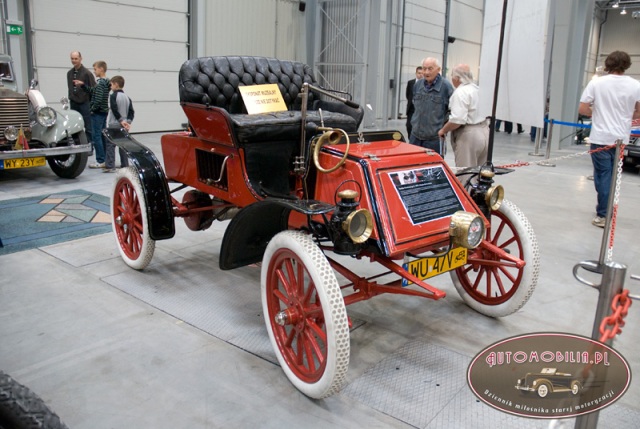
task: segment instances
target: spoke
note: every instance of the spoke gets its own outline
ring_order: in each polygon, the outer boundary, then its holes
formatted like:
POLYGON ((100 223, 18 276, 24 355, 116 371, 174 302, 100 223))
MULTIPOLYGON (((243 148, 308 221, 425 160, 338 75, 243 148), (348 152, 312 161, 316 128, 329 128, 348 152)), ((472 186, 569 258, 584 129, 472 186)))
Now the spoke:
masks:
MULTIPOLYGON (((288 280, 283 281, 283 285, 289 297, 293 299, 297 296, 296 286, 297 280, 295 276, 293 266, 292 259, 288 258, 283 261, 284 268, 285 268, 288 280)), ((284 270, 283 273, 283 278, 285 278, 284 275, 284 270)))
POLYGON ((307 325, 310 329, 310 330, 314 332, 321 341, 326 344, 327 342, 327 336, 325 330, 320 327, 321 326, 317 324, 315 320, 307 320, 307 325))
MULTIPOLYGON (((285 304, 285 307, 289 306, 288 305, 288 297, 279 289, 275 289, 274 291, 273 289, 272 295, 278 299, 280 301, 285 304)), ((278 310, 279 309, 282 307, 278 306, 278 310)))
MULTIPOLYGON (((292 348, 292 345, 295 338, 296 333, 295 329, 290 329, 290 330, 287 334, 285 343, 283 344, 288 348, 292 348)), ((285 330, 285 328, 281 328, 284 330, 285 330)))
POLYGON ((125 207, 132 207, 133 199, 134 199, 132 190, 129 186, 125 185, 124 187, 123 185, 122 195, 122 199, 125 207))
POLYGON ((143 225, 140 219, 134 219, 133 226, 133 230, 138 233, 138 235, 142 236, 143 234, 143 225))
POLYGON ((510 239, 499 245, 497 246, 503 249, 505 248, 512 243, 516 242, 516 237, 514 236, 513 235, 510 239))
POLYGON ((468 259, 467 262, 469 264, 479 264, 485 266, 494 266, 498 267, 500 266, 513 268, 517 268, 515 262, 510 261, 501 259, 502 260, 492 260, 477 258, 479 259, 468 259))
POLYGON ((475 281, 473 287, 472 285, 472 289, 477 291, 478 288, 480 284, 482 278, 485 272, 485 268, 483 267, 481 267, 478 273, 475 281))
POLYGON ((501 222, 495 233, 490 241, 492 243, 497 245, 498 238, 499 238, 506 224, 506 222, 502 221, 501 222))
POLYGON ((468 260, 468 265, 462 267, 462 272, 463 272, 465 276, 472 270, 473 266, 470 262, 473 262, 468 260))
MULTIPOLYGON (((295 294, 299 297, 304 297, 305 295, 305 273, 306 271, 304 265, 305 264, 299 263, 297 265, 297 274, 295 278, 296 278, 297 284, 297 294, 295 294)), ((303 298, 302 302, 304 303, 305 301, 303 298)))
POLYGON ((304 342, 304 347, 307 365, 306 366, 309 372, 315 372, 317 368, 316 369, 316 364, 313 351, 313 339, 309 333, 305 330, 302 335, 306 338, 300 342, 304 342))
POLYGON ((295 353, 294 351, 296 364, 299 366, 303 365, 304 353, 303 346, 304 348, 304 341, 301 341, 301 339, 299 335, 299 333, 294 330, 293 329, 295 340, 295 353))
MULTIPOLYGON (((322 365, 325 359, 323 352, 322 347, 318 342, 317 338, 313 336, 311 330, 305 330, 305 336, 307 341, 307 347, 309 348, 308 353, 313 356, 314 354, 317 358, 319 365, 322 365)), ((325 345, 327 341, 323 341, 325 345)))
POLYGON ((312 300, 316 292, 315 285, 311 279, 310 278, 310 282, 307 288, 301 296, 304 295, 302 300, 302 304, 306 307, 312 304, 312 300))
POLYGON ((516 280, 515 276, 510 272, 507 269, 506 271, 506 266, 500 266, 499 268, 510 281, 515 284, 516 280))
MULTIPOLYGON (((137 253, 139 252, 141 248, 141 244, 140 235, 135 233, 133 233, 131 234, 133 251, 137 253)), ((132 232, 136 232, 138 231, 134 231, 132 232)))
POLYGON ((287 302, 287 306, 289 301, 290 293, 290 287, 288 287, 288 280, 283 271, 281 267, 276 269, 276 274, 280 283, 282 284, 284 289, 284 293, 279 289, 281 288, 276 289, 281 296, 282 298, 280 299, 284 302, 287 302))
POLYGON ((496 285, 497 285, 500 292, 500 295, 496 295, 496 296, 505 295, 506 293, 502 280, 498 273, 496 268, 493 268, 491 271, 496 281, 496 285))

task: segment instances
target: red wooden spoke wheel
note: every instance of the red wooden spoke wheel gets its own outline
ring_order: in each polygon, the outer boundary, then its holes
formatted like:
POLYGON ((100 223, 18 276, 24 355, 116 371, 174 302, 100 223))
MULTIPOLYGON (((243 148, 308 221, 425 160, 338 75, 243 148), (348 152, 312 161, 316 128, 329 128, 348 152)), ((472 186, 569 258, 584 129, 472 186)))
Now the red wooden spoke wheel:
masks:
POLYGON ((138 270, 144 269, 150 262, 153 256, 155 248, 155 240, 151 239, 148 231, 147 208, 141 184, 136 171, 132 166, 127 168, 119 169, 113 186, 111 202, 112 224, 116 240, 121 256, 127 265, 138 270))
POLYGON ((539 252, 536 238, 531 225, 522 212, 510 201, 505 200, 499 210, 492 213, 491 227, 487 231, 486 241, 525 261, 526 265, 520 268, 510 261, 481 246, 469 253, 467 264, 451 272, 453 282, 464 301, 475 310, 492 317, 503 317, 520 309, 528 300, 536 286, 539 272, 539 252))
POLYGON ((349 331, 345 305, 334 272, 324 255, 308 235, 293 231, 282 231, 271 240, 263 258, 261 283, 263 310, 269 336, 279 362, 290 381, 303 393, 313 398, 322 398, 338 392, 345 378, 349 360, 349 331))

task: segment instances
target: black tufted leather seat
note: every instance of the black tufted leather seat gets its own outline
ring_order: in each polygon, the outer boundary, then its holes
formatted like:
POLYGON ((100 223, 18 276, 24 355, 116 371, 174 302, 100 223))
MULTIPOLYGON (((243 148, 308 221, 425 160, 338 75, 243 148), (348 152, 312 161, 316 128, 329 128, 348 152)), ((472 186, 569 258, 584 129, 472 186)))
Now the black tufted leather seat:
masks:
MULTIPOLYGON (((303 83, 315 84, 311 68, 303 63, 260 57, 238 56, 221 56, 190 59, 183 63, 179 75, 179 93, 181 103, 196 103, 220 108, 227 112, 236 141, 240 144, 271 141, 299 140, 301 121, 301 100, 299 96, 303 83), (271 113, 248 115, 238 88, 243 85, 278 84, 288 111, 271 113)), ((308 111, 307 122, 321 123, 318 109, 322 109, 322 116, 325 126, 341 128, 348 132, 356 132, 363 117, 363 110, 349 108, 341 103, 321 100, 314 94, 310 93, 307 107, 308 111)))

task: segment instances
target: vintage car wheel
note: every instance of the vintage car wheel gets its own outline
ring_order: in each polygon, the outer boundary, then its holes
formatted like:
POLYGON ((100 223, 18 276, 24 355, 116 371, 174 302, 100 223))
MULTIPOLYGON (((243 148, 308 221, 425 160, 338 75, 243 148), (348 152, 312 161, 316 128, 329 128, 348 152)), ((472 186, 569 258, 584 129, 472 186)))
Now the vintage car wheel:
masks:
POLYGON ((307 234, 294 231, 284 231, 277 234, 270 242, 264 255, 261 274, 261 288, 263 311, 269 336, 281 367, 293 385, 307 396, 314 398, 324 398, 339 391, 347 373, 350 351, 348 322, 345 304, 334 272, 325 256, 307 234))
POLYGON ((543 381, 536 387, 536 392, 540 398, 543 398, 547 396, 552 390, 551 386, 548 382, 544 381, 543 381))
POLYGON ((155 240, 150 238, 148 229, 147 206, 139 177, 135 168, 127 167, 118 170, 113 186, 111 202, 112 224, 116 240, 121 256, 127 265, 137 270, 141 270, 148 266, 153 256, 155 248, 155 240))
MULTIPOLYGON (((62 178, 69 179, 79 176, 84 170, 88 161, 89 153, 83 152, 84 153, 79 153, 56 156, 47 157, 47 161, 52 171, 58 176, 62 178)), ((86 137, 84 137, 84 130, 72 136, 76 144, 80 144, 84 141, 86 145, 86 137)))
POLYGON ((580 382, 576 380, 573 380, 571 384, 571 391, 573 395, 577 395, 581 392, 582 388, 582 386, 580 382))
POLYGON ((525 267, 517 268, 512 262, 500 258, 492 252, 479 247, 469 252, 467 264, 451 272, 453 283, 466 304, 477 311, 491 317, 501 317, 514 313, 525 304, 535 289, 539 273, 539 251, 536 237, 530 223, 521 211, 510 201, 504 200, 500 208, 492 214, 491 228, 487 229, 486 240, 526 262, 525 267))
POLYGON ((41 398, 27 387, 19 383, 8 375, 0 371, 0 428, 25 429, 32 428, 64 429, 68 427, 60 420, 59 416, 50 409, 41 398))

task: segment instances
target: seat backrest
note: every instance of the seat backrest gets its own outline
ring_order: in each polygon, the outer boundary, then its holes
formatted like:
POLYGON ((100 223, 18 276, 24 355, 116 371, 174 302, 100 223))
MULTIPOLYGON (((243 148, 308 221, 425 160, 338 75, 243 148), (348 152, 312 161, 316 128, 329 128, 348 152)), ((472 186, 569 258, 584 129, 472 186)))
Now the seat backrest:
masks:
MULTIPOLYGON (((303 63, 263 57, 241 56, 215 56, 190 59, 184 62, 179 73, 179 93, 181 102, 197 103, 219 107, 232 114, 237 113, 246 113, 246 109, 242 100, 238 87, 244 85, 275 84, 279 86, 285 103, 289 110, 300 110, 300 100, 298 96, 304 83, 315 84, 311 67, 303 63)), ((314 94, 310 92, 307 107, 311 107, 315 99, 314 94)))

